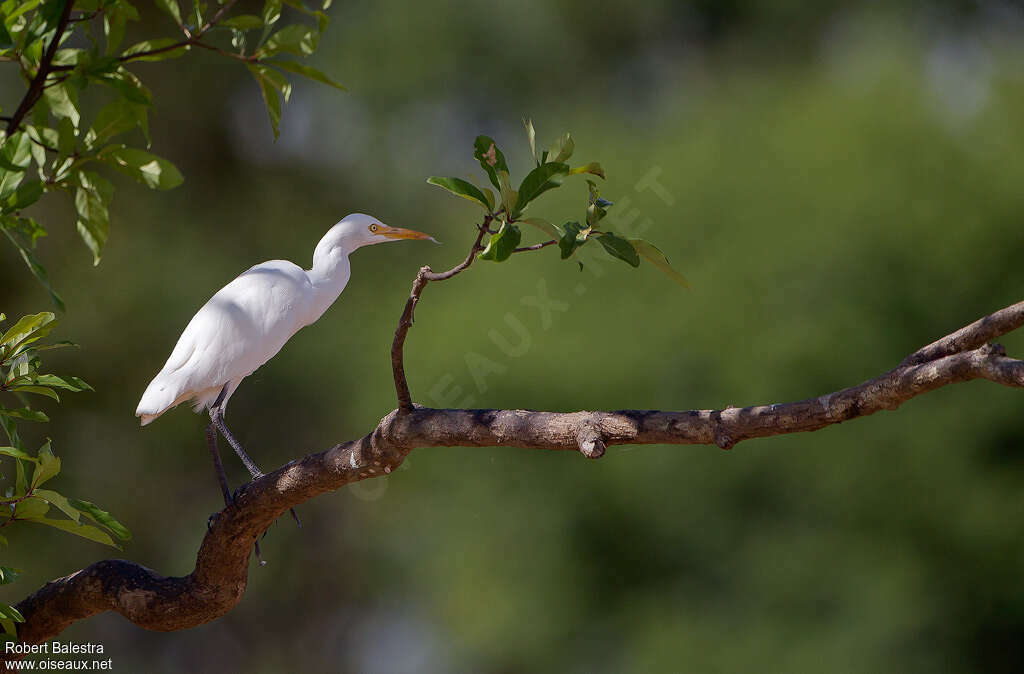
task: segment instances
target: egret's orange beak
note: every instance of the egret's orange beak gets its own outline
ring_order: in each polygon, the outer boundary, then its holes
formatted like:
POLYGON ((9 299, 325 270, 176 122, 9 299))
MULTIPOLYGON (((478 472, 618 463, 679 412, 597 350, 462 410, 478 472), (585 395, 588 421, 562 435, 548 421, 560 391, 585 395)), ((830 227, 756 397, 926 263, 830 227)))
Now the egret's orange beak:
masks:
POLYGON ((382 225, 379 234, 388 238, 399 239, 431 240, 438 243, 432 236, 418 231, 402 228, 382 225))

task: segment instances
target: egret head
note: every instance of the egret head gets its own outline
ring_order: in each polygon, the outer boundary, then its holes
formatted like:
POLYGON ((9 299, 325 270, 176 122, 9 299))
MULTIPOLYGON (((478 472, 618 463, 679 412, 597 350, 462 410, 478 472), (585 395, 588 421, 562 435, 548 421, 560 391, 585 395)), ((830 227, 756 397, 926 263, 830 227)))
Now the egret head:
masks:
POLYGON ((328 231, 318 244, 314 253, 314 263, 318 258, 325 257, 336 251, 346 256, 358 248, 368 245, 406 239, 415 239, 437 241, 432 237, 422 232, 386 225, 373 216, 356 213, 347 216, 328 231))

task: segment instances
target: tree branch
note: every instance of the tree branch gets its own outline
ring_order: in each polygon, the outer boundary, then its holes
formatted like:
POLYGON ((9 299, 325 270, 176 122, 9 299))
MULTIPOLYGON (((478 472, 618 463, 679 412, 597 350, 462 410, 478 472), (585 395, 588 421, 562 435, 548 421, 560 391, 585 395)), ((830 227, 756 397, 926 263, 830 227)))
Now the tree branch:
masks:
MULTIPOLYGON (((411 405, 391 411, 369 435, 296 460, 242 488, 233 504, 218 514, 199 549, 195 570, 189 576, 169 578, 126 560, 105 560, 48 584, 16 606, 27 621, 19 626, 19 640, 35 644, 52 638, 74 622, 111 609, 143 628, 169 632, 213 621, 235 607, 245 591, 251 550, 259 535, 285 511, 318 495, 360 480, 386 475, 396 469, 414 448, 450 446, 486 447, 495 446, 578 451, 590 458, 600 458, 608 444, 707 444, 729 449, 742 440, 815 430, 884 410, 893 410, 914 397, 954 383, 983 379, 1011 387, 1024 387, 1024 361, 1008 358, 1000 345, 977 344, 979 339, 1007 333, 1024 323, 1024 301, 986 317, 912 354, 897 368, 860 384, 818 397, 795 402, 719 410, 663 411, 643 410, 558 412, 481 409, 432 409, 411 405)), ((452 277, 470 265, 482 235, 465 261, 442 275, 421 269, 396 334, 397 353, 396 384, 401 370, 401 343, 411 322, 412 308, 427 281, 452 277)))
POLYGON ((481 244, 484 234, 488 232, 490 223, 494 216, 487 214, 482 224, 478 226, 478 235, 466 258, 459 264, 445 272, 434 273, 429 266, 421 267, 413 283, 411 291, 399 320, 395 333, 391 351, 394 382, 400 411, 412 411, 413 405, 404 369, 404 344, 409 328, 413 325, 415 308, 428 282, 448 280, 470 267, 478 252, 484 249, 481 244))
POLYGON ((23 119, 37 102, 42 95, 46 79, 51 71, 53 61, 64 33, 69 23, 74 0, 66 0, 58 21, 54 34, 41 59, 38 69, 18 107, 8 121, 6 132, 8 136, 12 135, 19 127, 23 119))

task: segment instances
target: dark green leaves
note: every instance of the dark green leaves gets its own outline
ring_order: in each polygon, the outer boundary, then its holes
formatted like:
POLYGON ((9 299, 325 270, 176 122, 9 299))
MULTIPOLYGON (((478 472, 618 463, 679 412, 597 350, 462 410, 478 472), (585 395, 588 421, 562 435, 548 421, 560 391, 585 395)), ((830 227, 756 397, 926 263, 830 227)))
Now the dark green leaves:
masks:
POLYGON ((177 0, 154 0, 155 4, 167 13, 179 27, 183 25, 181 13, 177 0))
POLYGON ((256 53, 261 58, 272 56, 282 52, 286 52, 299 56, 309 56, 316 50, 319 40, 319 32, 312 27, 300 24, 288 26, 273 34, 256 53))
POLYGON ((504 222, 498 232, 492 235, 486 247, 481 253, 479 257, 482 259, 501 262, 509 258, 521 241, 521 233, 518 227, 504 222))
POLYGON ((672 279, 685 287, 690 287, 685 277, 673 268, 662 251, 648 241, 641 239, 629 239, 630 243, 639 254, 647 259, 672 279))
POLYGON ((158 61, 183 56, 189 49, 188 45, 177 46, 181 41, 177 39, 167 38, 156 39, 143 41, 131 46, 122 53, 121 57, 139 61, 158 61))
POLYGON ((250 65, 248 67, 257 81, 271 124, 273 134, 275 141, 279 135, 279 126, 281 114, 281 102, 279 96, 279 91, 275 83, 268 75, 269 70, 266 66, 250 65))
POLYGON ((273 65, 284 70, 295 73, 310 79, 333 87, 344 91, 345 87, 333 81, 323 73, 315 68, 293 61, 272 61, 273 65))
POLYGON ((529 203, 546 191, 560 186, 565 176, 569 174, 569 165, 562 163, 545 163, 531 170, 523 180, 518 191, 518 198, 515 208, 515 214, 523 211, 529 203))
POLYGON ((490 137, 481 135, 476 138, 474 144, 474 156, 479 162, 481 166, 487 174, 490 181, 495 188, 500 190, 501 186, 498 176, 498 171, 503 171, 508 172, 508 168, 503 154, 490 137))
POLYGON ((183 177, 176 167, 169 161, 145 151, 120 145, 106 147, 99 158, 152 189, 168 190, 178 186, 183 182, 183 177))
POLYGON ((25 347, 45 337, 56 325, 56 316, 51 312, 43 312, 24 316, 5 331, 0 338, 0 361, 5 361, 17 354, 25 347))
POLYGON ((550 222, 541 218, 534 218, 532 217, 519 220, 520 222, 531 225, 548 235, 552 239, 556 240, 560 239, 563 233, 559 228, 550 222))
POLYGON ((113 193, 113 186, 98 174, 82 171, 77 175, 79 184, 75 192, 74 202, 78 217, 76 223, 79 234, 94 256, 94 264, 98 264, 109 233, 109 218, 108 205, 113 193))
POLYGON ((261 18, 264 24, 269 27, 270 26, 278 21, 280 17, 282 8, 282 0, 266 0, 261 14, 261 18))
POLYGON ((91 502, 75 499, 70 499, 70 505, 79 511, 82 515, 105 528, 116 538, 123 541, 130 540, 132 536, 128 528, 115 519, 109 512, 103 510, 91 502))
POLYGON ((629 241, 611 232, 603 232, 595 234, 603 247, 610 255, 626 262, 634 267, 639 267, 640 261, 638 253, 629 241))
POLYGON ((579 247, 585 244, 591 231, 589 227, 584 227, 574 220, 566 223, 562 228, 564 232, 559 241, 559 246, 562 259, 569 259, 579 247))
POLYGON ((572 155, 575 149, 575 144, 570 133, 567 132, 556 140, 547 154, 545 161, 557 163, 566 162, 572 155))
POLYGON ((220 25, 226 27, 241 30, 249 30, 257 28, 262 28, 265 24, 261 17, 249 14, 244 14, 235 16, 221 22, 220 25))
POLYGON ((488 200, 484 193, 476 186, 462 179, 454 177, 431 177, 426 180, 430 184, 441 187, 453 194, 478 204, 482 206, 485 211, 489 212, 493 206, 488 200))

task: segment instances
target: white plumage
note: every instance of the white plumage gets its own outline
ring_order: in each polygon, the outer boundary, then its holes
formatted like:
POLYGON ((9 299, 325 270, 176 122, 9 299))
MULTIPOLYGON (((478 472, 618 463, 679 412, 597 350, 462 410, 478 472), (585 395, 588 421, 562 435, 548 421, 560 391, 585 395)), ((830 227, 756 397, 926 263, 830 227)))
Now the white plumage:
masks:
POLYGON ((288 261, 275 260, 256 265, 240 275, 215 294, 195 315, 184 330, 165 365, 148 386, 135 412, 143 426, 182 402, 194 399, 196 412, 212 408, 224 390, 219 407, 221 412, 241 381, 273 357, 298 330, 316 321, 339 296, 351 277, 348 255, 361 246, 403 239, 433 239, 424 233, 387 226, 369 215, 351 214, 330 229, 315 248, 312 268, 307 271, 288 261))

